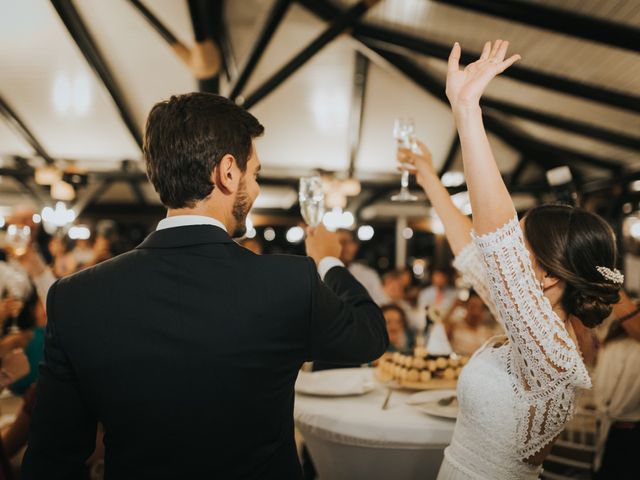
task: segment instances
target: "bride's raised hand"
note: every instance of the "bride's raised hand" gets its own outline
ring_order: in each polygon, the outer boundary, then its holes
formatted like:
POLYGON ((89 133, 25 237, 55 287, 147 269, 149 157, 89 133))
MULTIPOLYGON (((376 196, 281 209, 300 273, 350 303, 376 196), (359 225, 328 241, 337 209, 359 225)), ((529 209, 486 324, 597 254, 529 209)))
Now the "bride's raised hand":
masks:
POLYGON ((461 49, 459 43, 455 43, 449 57, 446 90, 447 96, 454 112, 467 108, 474 108, 479 105, 479 101, 484 91, 491 80, 521 58, 518 54, 505 59, 509 43, 508 41, 496 40, 493 44, 486 42, 480 58, 475 62, 468 65, 461 71, 459 64, 461 49))
POLYGON ((425 144, 418 140, 417 143, 420 153, 412 151, 411 149, 402 148, 398 150, 397 157, 399 163, 412 165, 415 169, 416 180, 418 184, 424 187, 425 183, 429 176, 433 175, 437 176, 437 174, 433 164, 431 152, 425 144))

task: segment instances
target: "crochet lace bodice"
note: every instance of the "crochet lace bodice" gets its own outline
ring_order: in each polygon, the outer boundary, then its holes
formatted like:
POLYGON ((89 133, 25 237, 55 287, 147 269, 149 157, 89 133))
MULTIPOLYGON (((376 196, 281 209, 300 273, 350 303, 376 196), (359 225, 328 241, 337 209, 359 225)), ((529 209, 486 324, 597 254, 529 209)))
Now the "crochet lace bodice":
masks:
POLYGON ((514 468, 508 473, 495 471, 486 475, 511 475, 520 479, 520 469, 529 470, 522 462, 547 446, 562 430, 573 412, 576 394, 579 388, 591 388, 591 382, 579 351, 536 280, 517 216, 495 232, 481 236, 473 236, 473 241, 457 256, 454 265, 462 274, 465 281, 477 291, 504 329, 509 341, 498 347, 491 341, 476 354, 464 369, 458 385, 460 412, 452 446, 459 445, 458 456, 463 450, 467 458, 479 455, 488 468, 490 464, 500 462, 502 468, 514 468))

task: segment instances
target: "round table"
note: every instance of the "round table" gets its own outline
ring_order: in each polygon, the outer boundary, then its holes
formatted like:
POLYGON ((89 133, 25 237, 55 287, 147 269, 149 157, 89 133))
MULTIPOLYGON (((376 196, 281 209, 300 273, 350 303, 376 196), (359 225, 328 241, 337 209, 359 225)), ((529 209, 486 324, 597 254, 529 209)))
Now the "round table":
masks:
POLYGON ((323 397, 297 394, 294 415, 297 427, 303 437, 321 480, 387 479, 402 480, 414 479, 427 480, 436 478, 443 455, 443 450, 451 441, 455 421, 424 415, 405 403, 412 392, 394 390, 387 409, 381 410, 388 389, 377 381, 375 390, 364 395, 344 397, 323 397))

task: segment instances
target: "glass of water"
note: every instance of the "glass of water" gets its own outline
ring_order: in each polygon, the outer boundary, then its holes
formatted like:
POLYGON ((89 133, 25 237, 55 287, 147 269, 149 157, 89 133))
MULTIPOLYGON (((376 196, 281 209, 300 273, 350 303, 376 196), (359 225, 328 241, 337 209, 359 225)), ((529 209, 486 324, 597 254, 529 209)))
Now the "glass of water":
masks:
POLYGON ((299 196, 299 203, 302 216, 309 227, 317 227, 322 221, 325 210, 324 202, 325 198, 321 176, 315 175, 308 177, 303 177, 300 179, 299 196))
MULTIPOLYGON (((393 134, 397 145, 397 149, 406 149, 415 151, 417 147, 415 135, 415 128, 413 119, 409 118, 397 118, 394 123, 393 134)), ((392 196, 391 201, 417 201, 419 198, 411 194, 409 188, 409 178, 410 172, 416 170, 413 164, 399 162, 398 165, 402 171, 401 182, 401 189, 399 193, 392 196)))

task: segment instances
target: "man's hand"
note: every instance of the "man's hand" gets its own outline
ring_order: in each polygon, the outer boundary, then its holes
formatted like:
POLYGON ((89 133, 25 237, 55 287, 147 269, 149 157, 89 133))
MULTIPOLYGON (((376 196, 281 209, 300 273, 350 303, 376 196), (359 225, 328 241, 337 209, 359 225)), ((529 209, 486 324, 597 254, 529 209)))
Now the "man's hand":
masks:
POLYGON ((311 257, 315 262, 317 266, 322 259, 329 256, 339 258, 341 253, 342 248, 335 232, 330 232, 323 226, 321 225, 315 228, 309 227, 307 229, 307 235, 305 240, 307 255, 311 257))
POLYGON ((2 366, 0 378, 0 386, 5 387, 20 379, 28 374, 30 370, 30 366, 27 358, 23 350, 19 349, 15 349, 2 357, 2 366))

